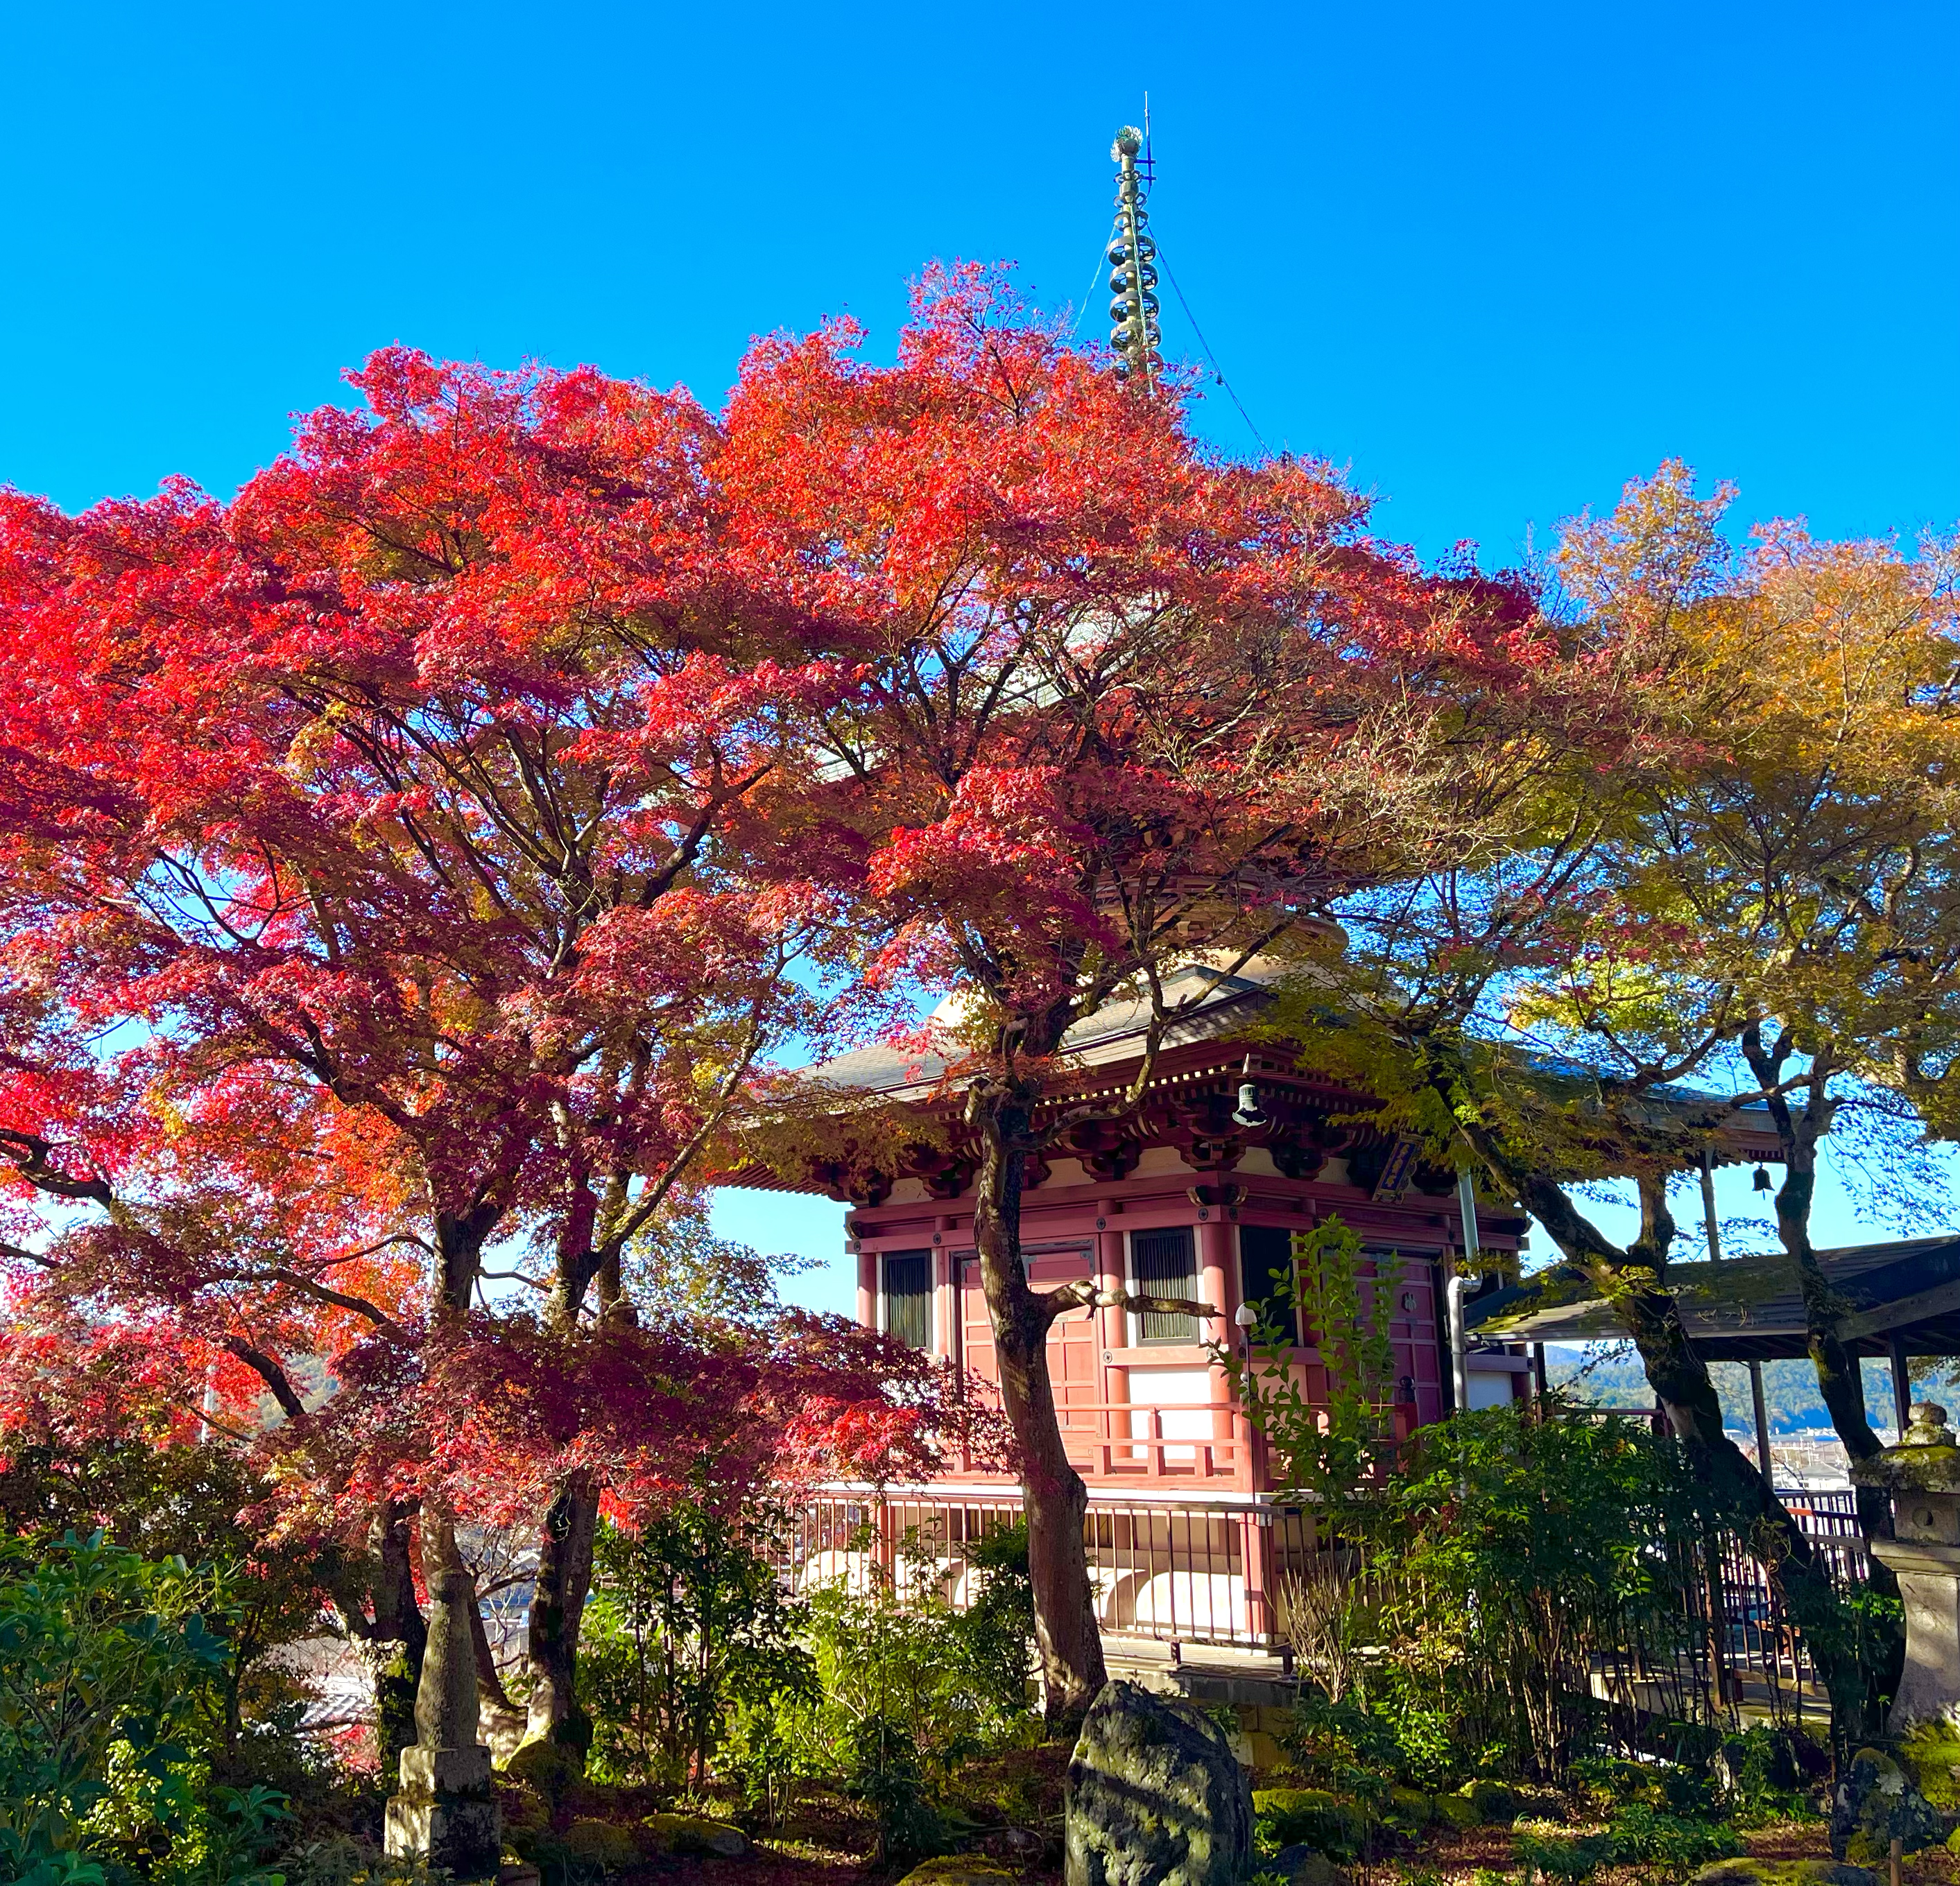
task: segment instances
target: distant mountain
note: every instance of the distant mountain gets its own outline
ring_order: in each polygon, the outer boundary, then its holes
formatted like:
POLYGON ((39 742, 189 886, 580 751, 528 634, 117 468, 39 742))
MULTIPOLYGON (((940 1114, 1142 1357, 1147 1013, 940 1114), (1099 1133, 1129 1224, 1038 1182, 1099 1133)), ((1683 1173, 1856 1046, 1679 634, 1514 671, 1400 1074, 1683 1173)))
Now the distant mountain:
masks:
MULTIPOLYGON (((1651 1408, 1655 1400, 1631 1344, 1547 1347, 1548 1381, 1597 1406, 1617 1408, 1651 1408)), ((1772 1433, 1781 1435, 1831 1426, 1830 1418, 1818 1392, 1815 1370, 1807 1359, 1769 1362, 1763 1365, 1765 1402, 1772 1433)), ((1728 1429, 1745 1434, 1753 1433, 1754 1420, 1746 1369, 1741 1363, 1718 1363, 1710 1365, 1728 1429)), ((1866 1358, 1863 1366, 1866 1407, 1875 1428, 1891 1429, 1893 1406, 1890 1367, 1883 1360, 1866 1358)), ((1917 1378, 1919 1394, 1938 1393, 1943 1386, 1935 1370, 1917 1378)))

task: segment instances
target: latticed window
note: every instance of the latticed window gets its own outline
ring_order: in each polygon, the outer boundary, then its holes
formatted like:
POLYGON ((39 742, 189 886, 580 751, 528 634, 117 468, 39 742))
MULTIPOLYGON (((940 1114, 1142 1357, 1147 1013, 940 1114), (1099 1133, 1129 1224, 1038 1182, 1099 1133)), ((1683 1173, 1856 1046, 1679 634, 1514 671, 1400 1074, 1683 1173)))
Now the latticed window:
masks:
POLYGON ((1292 1232, 1286 1228, 1246 1225, 1239 1228, 1242 1298, 1261 1306, 1262 1313, 1290 1333, 1296 1320, 1288 1295, 1293 1270, 1292 1232))
POLYGON ((934 1343, 931 1254, 928 1250, 889 1254, 884 1259, 887 1332, 896 1339, 916 1348, 930 1351, 934 1343))
MULTIPOLYGON (((1131 1238, 1131 1259, 1137 1287, 1142 1293, 1190 1299, 1197 1294, 1194 1236, 1189 1226, 1134 1232, 1131 1238)), ((1197 1318, 1187 1314, 1146 1312, 1141 1315, 1141 1339, 1142 1342, 1192 1343, 1199 1339, 1197 1318)))

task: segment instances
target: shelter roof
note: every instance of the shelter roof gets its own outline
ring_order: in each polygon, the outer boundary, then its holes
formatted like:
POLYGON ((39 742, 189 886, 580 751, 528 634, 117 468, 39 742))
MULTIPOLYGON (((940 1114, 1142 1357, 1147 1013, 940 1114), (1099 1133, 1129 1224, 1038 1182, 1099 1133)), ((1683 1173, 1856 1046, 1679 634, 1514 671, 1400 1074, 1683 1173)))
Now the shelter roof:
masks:
MULTIPOLYGON (((1841 1332, 1855 1353, 1885 1354, 1892 1340, 1901 1340, 1911 1355, 1960 1354, 1960 1236, 1947 1236, 1836 1248, 1818 1253, 1823 1274, 1849 1309, 1841 1332)), ((1700 1353, 1709 1360, 1767 1360, 1806 1355, 1807 1328, 1793 1261, 1778 1252, 1669 1266, 1666 1281, 1678 1297, 1685 1327, 1700 1353)), ((1466 1306, 1466 1322, 1480 1334, 1506 1341, 1579 1344, 1619 1339, 1624 1333, 1611 1307, 1589 1289, 1578 1271, 1559 1266, 1466 1306)))

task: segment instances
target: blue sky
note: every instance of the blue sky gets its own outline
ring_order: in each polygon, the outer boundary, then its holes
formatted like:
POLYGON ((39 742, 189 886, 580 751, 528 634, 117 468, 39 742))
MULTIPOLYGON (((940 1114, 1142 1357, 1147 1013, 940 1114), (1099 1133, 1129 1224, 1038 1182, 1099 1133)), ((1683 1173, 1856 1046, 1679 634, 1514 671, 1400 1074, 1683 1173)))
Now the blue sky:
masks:
MULTIPOLYGON (((1951 107, 1960 11, 1940 5, 1013 6, 961 8, 433 5, 12 8, 0 19, 0 336, 12 373, 0 410, 0 478, 75 507, 181 472, 224 495, 280 450, 291 413, 339 396, 338 371, 391 340, 498 364, 587 362, 719 400, 751 336, 848 311, 887 349, 911 275, 931 258, 1015 258, 1030 291, 1050 306, 1083 301, 1109 223, 1111 135, 1149 93, 1160 181, 1150 207, 1166 259, 1265 441, 1330 457, 1381 498, 1380 527, 1433 555, 1467 536, 1494 567, 1669 454, 1741 484, 1746 515, 1803 514, 1827 534, 1913 530, 1960 518, 1960 119, 1951 107)), ((835 1251, 835 1216, 731 1205, 730 1226, 756 1242, 835 1251)), ((1244 422, 1214 387, 1200 423, 1229 450, 1252 445, 1244 422)), ((1195 356, 1192 330, 1167 294, 1168 351, 1195 356)))

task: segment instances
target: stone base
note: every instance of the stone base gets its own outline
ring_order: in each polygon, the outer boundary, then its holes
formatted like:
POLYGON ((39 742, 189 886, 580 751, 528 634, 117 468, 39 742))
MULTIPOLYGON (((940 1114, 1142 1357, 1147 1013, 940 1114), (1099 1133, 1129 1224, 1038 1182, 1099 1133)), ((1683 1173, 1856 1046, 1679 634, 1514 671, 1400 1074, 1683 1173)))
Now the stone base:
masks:
POLYGON ((1873 1541, 1871 1550, 1898 1577, 1905 1614, 1906 1644, 1904 1665, 1888 1722, 1889 1732, 1898 1735, 1923 1721, 1953 1723, 1960 1716, 1960 1547, 1916 1541, 1873 1541))
POLYGON ((482 1746, 438 1751, 412 1746, 401 1753, 399 1791, 386 1803, 383 1849, 392 1858, 425 1858, 460 1881, 493 1880, 499 1872, 501 1858, 501 1817, 494 1796, 489 1750, 482 1746))

